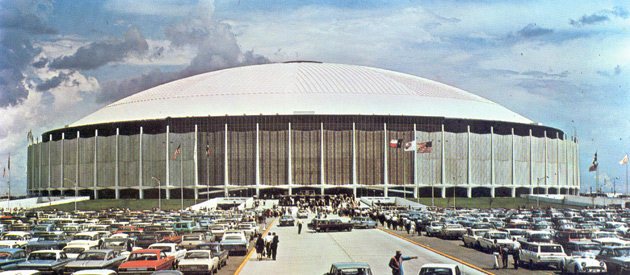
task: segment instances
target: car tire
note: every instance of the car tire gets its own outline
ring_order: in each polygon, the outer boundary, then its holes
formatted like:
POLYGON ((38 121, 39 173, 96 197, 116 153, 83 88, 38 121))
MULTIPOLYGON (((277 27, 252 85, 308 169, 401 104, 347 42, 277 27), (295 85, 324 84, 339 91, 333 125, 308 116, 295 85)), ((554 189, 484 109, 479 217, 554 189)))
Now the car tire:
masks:
POLYGON ((535 264, 534 264, 532 259, 530 259, 529 262, 529 266, 531 270, 535 270, 536 268, 535 264))

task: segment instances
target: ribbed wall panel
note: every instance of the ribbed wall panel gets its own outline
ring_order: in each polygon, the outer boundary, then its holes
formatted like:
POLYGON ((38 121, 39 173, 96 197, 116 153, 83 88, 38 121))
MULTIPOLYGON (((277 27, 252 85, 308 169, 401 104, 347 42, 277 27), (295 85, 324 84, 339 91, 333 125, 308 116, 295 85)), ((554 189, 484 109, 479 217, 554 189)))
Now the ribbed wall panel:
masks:
POLYGON ((165 150, 166 134, 145 134, 142 135, 142 156, 143 160, 142 165, 143 172, 142 176, 143 180, 143 186, 159 187, 160 183, 162 188, 165 188, 166 163, 165 150), (151 177, 154 177, 162 182, 159 183, 151 177))
MULTIPOLYGON (((379 185, 384 184, 384 152, 383 148, 384 144, 383 128, 382 125, 366 124, 356 124, 356 137, 357 183, 361 185, 379 185)), ((395 150, 388 150, 390 155, 395 154, 395 150)), ((397 133, 395 137, 399 137, 397 133)), ((393 134, 389 136, 393 138, 393 134)))
POLYGON ((492 170, 491 163, 491 134, 479 134, 471 133, 470 137, 471 143, 470 147, 471 155, 471 184, 480 185, 491 185, 491 174, 492 170))
POLYGON ((95 138, 91 137, 89 138, 81 138, 79 144, 79 188, 93 188, 94 184, 94 142, 95 138))
POLYGON ((50 157, 51 169, 51 187, 54 189, 58 189, 62 187, 61 170, 62 166, 61 165, 61 158, 62 140, 58 140, 52 142, 50 150, 51 158, 50 157))
POLYGON ((557 162, 558 152, 557 141, 559 140, 549 138, 547 142, 547 176, 549 176, 548 181, 548 186, 557 186, 558 174, 557 167, 558 169, 557 162))
POLYGON ((321 149, 321 131, 319 123, 293 123, 292 126, 291 136, 292 146, 292 168, 293 184, 298 185, 316 185, 321 183, 321 149))
POLYGON ((208 125, 199 129, 199 150, 198 154, 199 170, 199 185, 205 186, 209 184, 211 186, 223 186, 225 183, 224 163, 225 147, 225 136, 224 125, 215 125, 208 125), (206 146, 209 146, 209 156, 207 152, 206 146))
MULTIPOLYGON (((388 181, 390 185, 414 185, 414 180, 413 159, 414 155, 413 152, 404 151, 404 148, 393 148, 386 144, 388 155, 388 181)), ((403 139, 403 143, 414 139, 413 125, 402 125, 388 124, 388 141, 394 139, 403 139)), ((381 144, 383 140, 381 137, 381 144)))
POLYGON ((186 133, 182 134, 176 133, 170 133, 169 139, 171 143, 169 148, 170 152, 169 151, 170 187, 182 187, 182 178, 183 180, 183 187, 194 185, 194 162, 193 158, 194 152, 194 133, 186 133), (181 154, 178 154, 176 158, 172 159, 176 150, 181 144, 181 154), (182 171, 183 172, 183 179, 182 177, 182 171))
POLYGON ((41 150, 41 163, 42 161, 41 170, 41 176, 42 188, 45 188, 47 192, 49 188, 50 187, 48 174, 49 176, 49 151, 48 153, 49 146, 53 143, 51 142, 42 142, 41 144, 40 142, 41 150))
POLYGON ((447 133, 445 135, 446 148, 445 149, 445 162, 446 176, 445 183, 450 185, 455 184, 465 184, 467 181, 467 171, 468 163, 467 165, 468 152, 467 133, 447 133))
MULTIPOLYGON (((431 153, 426 153, 416 154, 417 160, 418 181, 420 185, 428 186, 435 185, 441 185, 442 177, 442 167, 441 160, 442 156, 441 145, 441 132, 433 131, 434 132, 417 131, 415 140, 419 142, 426 142, 431 141, 433 148, 431 153)), ((407 153, 414 154, 413 152, 405 152, 407 153)))
POLYGON ((576 163, 575 162, 575 144, 570 140, 572 139, 568 139, 563 142, 569 143, 567 145, 568 154, 567 165, 568 173, 567 186, 576 186, 577 184, 574 179, 574 174, 573 174, 576 163))
POLYGON ((495 185, 512 185, 512 135, 502 135, 494 134, 493 142, 494 146, 493 154, 495 170, 495 185))
POLYGON ((352 184, 352 124, 339 122, 337 123, 334 122, 330 123, 324 123, 324 157, 325 183, 328 185, 347 185, 352 184))
POLYGON ((567 151, 565 147, 565 141, 563 140, 557 140, 559 144, 558 152, 559 162, 557 167, 559 168, 558 172, 559 182, 561 186, 563 185, 567 185, 567 174, 566 176, 567 169, 566 171, 567 167, 566 161, 567 163, 566 153, 567 151))
POLYGON ((288 179, 288 124, 279 124, 274 124, 260 125, 260 183, 263 185, 277 186, 278 185, 288 185, 288 179))
POLYGON ((518 136, 514 135, 515 164, 515 185, 529 185, 530 183, 530 136, 518 136))
POLYGON ((64 141, 63 168, 64 170, 63 175, 64 179, 63 186, 66 188, 74 189, 77 179, 76 166, 77 160, 76 162, 77 150, 77 138, 73 139, 67 139, 64 141))
MULTIPOLYGON (((545 139, 543 138, 533 137, 532 147, 533 153, 533 167, 532 184, 534 185, 538 184, 538 178, 540 178, 540 185, 544 187, 545 181, 545 139)), ((546 181, 551 183, 551 177, 546 181)), ((550 147, 548 143, 548 149, 550 149, 551 145, 550 147)))
POLYGON ((115 171, 116 163, 116 138, 115 134, 110 136, 98 136, 97 139, 97 187, 115 187, 116 175, 115 171))
POLYGON ((228 124, 228 158, 229 180, 229 184, 239 186, 256 185, 256 131, 255 124, 228 124))

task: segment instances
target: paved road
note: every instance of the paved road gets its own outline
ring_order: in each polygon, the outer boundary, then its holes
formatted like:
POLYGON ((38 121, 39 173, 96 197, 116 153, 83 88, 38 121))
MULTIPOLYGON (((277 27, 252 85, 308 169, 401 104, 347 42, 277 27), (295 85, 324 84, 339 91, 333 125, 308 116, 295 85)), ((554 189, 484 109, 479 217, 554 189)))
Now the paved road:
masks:
MULTIPOLYGON (((408 274, 416 274, 422 264, 429 263, 458 263, 447 257, 438 254, 405 240, 378 229, 360 230, 356 229, 351 232, 316 233, 304 227, 302 234, 297 235, 297 227, 278 227, 275 222, 270 228, 270 232, 277 232, 280 241, 278 250, 277 261, 267 260, 258 261, 253 252, 239 274, 245 275, 272 274, 307 274, 320 275, 328 271, 332 263, 336 262, 359 261, 368 263, 372 268, 374 274, 391 274, 388 263, 396 250, 402 250, 404 255, 418 255, 419 259, 404 262, 404 268, 408 274)), ((464 265, 459 264, 465 274, 488 274, 464 265)), ((312 215, 302 221, 309 221, 312 215)))

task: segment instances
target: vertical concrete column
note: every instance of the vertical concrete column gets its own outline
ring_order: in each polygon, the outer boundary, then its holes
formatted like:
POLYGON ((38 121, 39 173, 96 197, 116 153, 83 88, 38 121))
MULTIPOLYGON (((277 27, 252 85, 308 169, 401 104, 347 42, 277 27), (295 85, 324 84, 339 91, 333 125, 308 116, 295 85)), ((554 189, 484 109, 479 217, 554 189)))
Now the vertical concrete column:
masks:
POLYGON ((119 199, 120 198, 119 185, 119 136, 119 128, 116 128, 115 149, 115 195, 115 199, 119 199))
POLYGON ((51 166, 52 168, 51 161, 51 151, 52 143, 53 137, 52 139, 52 134, 49 135, 48 148, 48 182, 49 196, 49 200, 52 195, 52 185, 51 179, 52 181, 51 173, 52 175, 51 166))
POLYGON ((353 195, 356 199, 357 193, 357 164, 356 143, 356 124, 357 123, 353 122, 352 135, 352 172, 353 182, 352 186, 353 190, 353 195))
POLYGON ((325 193, 325 171, 324 152, 325 154, 324 147, 324 125, 322 121, 321 123, 320 138, 320 151, 321 155, 320 159, 321 171, 321 194, 324 195, 325 193))
POLYGON ((225 130, 224 141, 224 164, 225 162, 224 169, 224 197, 228 197, 229 180, 229 176, 228 149, 228 125, 229 124, 225 123, 224 130, 225 130))
MULTIPOLYGON (((472 166, 471 147, 471 138, 470 125, 467 125, 467 152, 468 150, 467 156, 468 154, 467 161, 467 176, 466 180, 467 186, 471 186, 472 176, 472 166)), ((457 182, 454 187, 456 190, 457 186, 457 182)))
POLYGON ((39 153, 38 158, 38 178, 40 191, 39 192, 41 197, 42 189, 42 179, 41 175, 42 171, 42 153, 43 139, 41 143, 38 140, 38 149, 39 153))
POLYGON ((516 187, 511 187, 511 197, 514 197, 512 198, 516 197, 516 187))
POLYGON ((76 156, 75 175, 74 192, 75 200, 78 195, 79 185, 80 180, 79 173, 79 163, 80 157, 79 159, 80 149, 79 151, 80 143, 80 131, 77 131, 76 142, 76 156))
POLYGON ((491 144, 490 148, 491 158, 491 168, 490 183, 493 187, 496 183, 495 174, 495 163, 494 150, 495 152, 494 145, 494 130, 492 125, 490 129, 491 144))
POLYGON ((490 190, 491 194, 490 195, 493 199, 495 196, 495 186, 492 186, 490 190))
POLYGON ((140 129, 139 140, 139 171, 138 175, 139 179, 138 178, 139 188, 139 199, 144 199, 143 178, 143 128, 141 125, 140 129))
POLYGON ((99 199, 97 187, 98 185, 98 134, 98 129, 95 129, 94 142, 94 161, 93 159, 94 164, 93 168, 94 170, 93 177, 94 175, 93 182, 93 193, 94 199, 99 199))
MULTIPOLYGON (((414 193, 414 198, 418 198, 419 186, 418 177, 417 172, 418 174, 417 165, 417 161, 418 155, 414 153, 413 155, 413 159, 412 164, 413 165, 412 170, 413 175, 414 193)), ((413 138, 412 140, 416 140, 417 132, 417 124, 414 123, 413 138)))
MULTIPOLYGON (((547 190, 548 182, 548 163, 547 159, 548 155, 548 140, 547 133, 548 132, 544 131, 544 146, 545 144, 544 151, 544 179, 545 189, 546 191, 547 190)), ((545 191, 545 195, 546 194, 548 193, 545 191)))
POLYGON ((61 151, 60 158, 61 156, 60 175, 60 182, 61 180, 60 187, 61 194, 63 197, 64 193, 64 186, 65 182, 64 177, 65 177, 64 172, 64 153, 65 137, 65 133, 62 133, 61 146, 61 151))
MULTIPOLYGON (((441 183, 442 187, 444 187, 446 182, 445 155, 445 128, 443 123, 441 126, 441 183)), ((443 199, 445 195, 443 190, 442 195, 443 199)))
POLYGON ((260 195, 260 136, 259 123, 256 123, 256 136, 255 163, 255 172, 256 194, 258 198, 260 195))
POLYGON ((515 152, 515 139, 514 128, 511 128, 511 141, 512 145, 511 152, 511 164, 512 176, 511 178, 512 186, 515 186, 516 184, 516 178, 515 157, 516 159, 515 152))
POLYGON ((446 188, 447 187, 443 186, 441 188, 441 196, 442 198, 446 198, 446 188))
POLYGON ((288 175, 288 180, 287 178, 288 186, 288 194, 292 196, 292 147, 291 140, 292 142, 291 131, 291 124, 289 121, 288 126, 288 175))
POLYGON ((575 137, 574 146, 575 146, 574 157, 574 176, 576 179, 575 183, 578 190, 579 193, 579 190, 581 182, 581 176, 579 172, 579 141, 577 137, 575 137))
POLYGON ((557 173, 556 180, 556 184, 558 187, 558 194, 561 194, 560 181, 560 150, 559 152, 560 146, 560 141, 559 134, 560 133, 556 132, 556 175, 557 173))
POLYGON ((169 149, 170 145, 170 126, 168 125, 167 124, 166 129, 165 154, 165 159, 166 171, 165 175, 166 179, 165 184, 165 197, 166 199, 170 199, 170 164, 169 166, 170 160, 170 153, 169 149))
POLYGON ((534 186, 534 185, 539 183, 535 182, 534 181, 534 171, 533 152, 533 136, 532 129, 529 129, 530 148, 530 175, 529 184, 530 186, 534 186))
POLYGON ((389 185, 388 176, 388 172, 387 151, 388 142, 387 127, 387 123, 384 123, 384 142, 383 147, 384 157, 383 161, 384 165, 384 196, 388 198, 388 189, 389 185))
POLYGON ((199 168, 198 153, 199 147, 198 140, 199 142, 198 133, 198 125, 196 124, 195 123, 194 143, 193 156, 193 160, 194 166, 193 164, 194 182, 194 198, 196 201, 199 197, 199 176, 198 172, 199 168))
POLYGON ((565 185, 567 188, 567 194, 571 189, 569 183, 570 170, 569 167, 569 147, 568 135, 566 134, 564 134, 564 138, 565 156, 565 168, 566 172, 565 175, 565 185))
POLYGON ((470 187, 467 187, 467 198, 471 198, 472 196, 472 187, 468 186, 470 187))

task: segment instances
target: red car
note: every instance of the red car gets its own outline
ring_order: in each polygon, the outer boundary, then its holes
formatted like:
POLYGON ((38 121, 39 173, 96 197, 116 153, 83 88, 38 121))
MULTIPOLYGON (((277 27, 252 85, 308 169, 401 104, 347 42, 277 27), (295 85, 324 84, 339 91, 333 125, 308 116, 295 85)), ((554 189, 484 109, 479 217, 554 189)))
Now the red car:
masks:
POLYGON ((169 270, 174 269, 175 261, 175 256, 167 256, 166 253, 161 250, 155 249, 143 249, 134 251, 128 256, 127 261, 121 264, 118 268, 118 274, 150 274, 155 271, 164 270, 169 270))

